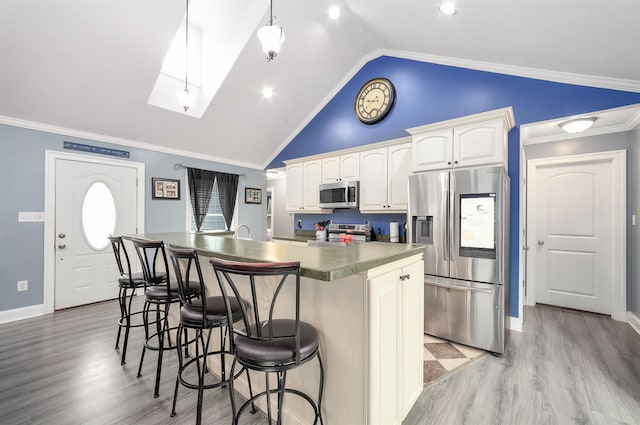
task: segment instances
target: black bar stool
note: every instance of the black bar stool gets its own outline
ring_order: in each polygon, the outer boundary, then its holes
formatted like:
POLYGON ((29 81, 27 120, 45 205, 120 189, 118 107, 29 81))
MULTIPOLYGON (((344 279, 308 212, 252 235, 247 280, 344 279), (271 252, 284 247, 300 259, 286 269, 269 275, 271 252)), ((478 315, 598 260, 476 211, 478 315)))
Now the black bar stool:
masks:
POLYGON ((144 288, 144 278, 143 273, 133 273, 130 260, 121 236, 109 236, 120 275, 118 279, 119 291, 118 299, 120 310, 120 317, 117 323, 118 327, 115 349, 119 348, 122 329, 124 326, 125 330, 122 352, 121 353, 121 364, 125 364, 130 328, 144 326, 144 323, 132 324, 132 318, 143 313, 143 310, 132 312, 132 302, 136 294, 136 289, 144 288))
MULTIPOLYGON (((222 296, 206 296, 205 284, 196 250, 186 249, 178 249, 168 246, 167 248, 177 281, 181 303, 180 320, 177 339, 186 338, 187 329, 195 330, 195 337, 191 342, 195 342, 195 356, 185 361, 181 348, 177 349, 179 365, 174 394, 171 416, 175 416, 178 391, 180 384, 188 388, 198 390, 196 425, 201 425, 203 390, 223 386, 227 384, 226 371, 226 356, 233 355, 226 343, 228 333, 225 301, 222 296), (219 380, 205 384, 205 375, 208 371, 207 358, 212 355, 219 355, 221 362, 219 380), (219 331, 220 342, 219 350, 209 351, 209 347, 212 333, 216 327, 219 331), (196 367, 198 379, 197 383, 189 382, 185 376, 192 365, 196 367), (193 297, 194 289, 198 295, 193 297)), ((239 321, 242 315, 240 304, 237 298, 230 296, 229 303, 231 310, 231 321, 239 321)))
POLYGON ((250 294, 253 305, 250 312, 245 304, 240 304, 242 315, 241 326, 229 325, 234 335, 231 339, 231 345, 235 355, 229 378, 229 386, 232 404, 233 424, 237 424, 241 413, 259 397, 265 396, 267 400, 267 414, 270 425, 272 421, 270 394, 277 394, 277 404, 276 423, 280 425, 282 421, 282 406, 285 393, 294 394, 306 400, 314 411, 314 424, 323 424, 321 411, 324 380, 324 370, 319 350, 318 333, 313 326, 300 320, 300 262, 246 263, 210 258, 212 264, 227 306, 228 322, 232 322, 231 294, 240 300, 241 288, 250 294), (298 367, 315 358, 318 359, 320 370, 319 388, 317 403, 308 395, 296 389, 286 387, 287 371, 298 367), (236 361, 245 368, 265 373, 265 391, 252 395, 237 411, 233 387, 236 361), (291 301, 290 311, 294 311, 293 318, 278 318, 277 306, 283 301, 291 301), (295 285, 293 301, 279 298, 287 281, 295 285), (277 388, 269 389, 269 373, 275 373, 277 378, 277 388))
MULTIPOLYGON (((180 302, 179 291, 176 285, 172 286, 170 280, 167 260, 164 243, 160 241, 153 241, 137 239, 132 239, 135 248, 141 263, 144 277, 144 285, 145 303, 144 307, 145 341, 142 352, 137 376, 140 377, 146 350, 158 351, 154 397, 158 398, 164 350, 171 350, 179 347, 178 340, 173 344, 171 340, 171 332, 177 330, 177 327, 169 328, 169 309, 171 304, 180 302), (152 306, 155 306, 156 318, 154 322, 149 322, 149 314, 152 306), (150 334, 149 326, 155 323, 157 332, 150 334)), ((196 295, 195 291, 192 296, 196 295)))

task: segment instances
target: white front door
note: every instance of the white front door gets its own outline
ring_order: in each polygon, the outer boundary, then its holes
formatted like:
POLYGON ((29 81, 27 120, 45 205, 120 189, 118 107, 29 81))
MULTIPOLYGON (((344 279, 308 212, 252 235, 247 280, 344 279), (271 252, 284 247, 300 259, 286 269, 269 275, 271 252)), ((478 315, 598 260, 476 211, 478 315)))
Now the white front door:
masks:
POLYGON ((119 274, 112 249, 106 236, 135 233, 138 214, 137 168, 133 166, 104 164, 57 158, 55 166, 55 309, 59 309, 117 298, 118 294, 117 278, 119 274))
POLYGON ((612 314, 612 283, 614 278, 613 217, 614 204, 613 167, 611 160, 599 159, 562 164, 541 164, 533 167, 535 187, 534 200, 535 204, 533 221, 529 228, 531 237, 528 244, 534 255, 535 302, 606 314, 612 314))

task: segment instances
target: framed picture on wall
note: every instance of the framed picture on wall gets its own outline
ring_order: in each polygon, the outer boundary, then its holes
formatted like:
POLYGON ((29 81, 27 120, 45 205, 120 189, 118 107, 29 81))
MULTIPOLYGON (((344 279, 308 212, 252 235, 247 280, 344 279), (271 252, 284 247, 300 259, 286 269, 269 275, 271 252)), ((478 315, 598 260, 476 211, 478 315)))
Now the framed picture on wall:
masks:
POLYGON ((262 191, 261 189, 245 187, 245 203, 250 204, 261 204, 262 198, 262 191))
POLYGON ((180 180, 173 179, 157 178, 152 178, 152 199, 159 199, 180 200, 180 180))

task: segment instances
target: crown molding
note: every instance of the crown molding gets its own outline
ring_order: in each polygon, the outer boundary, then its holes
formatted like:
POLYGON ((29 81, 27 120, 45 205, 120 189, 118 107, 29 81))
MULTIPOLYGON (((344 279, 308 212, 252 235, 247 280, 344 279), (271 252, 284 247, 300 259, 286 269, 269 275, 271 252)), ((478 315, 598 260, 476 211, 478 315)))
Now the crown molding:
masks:
POLYGON ((254 164, 201 154, 189 151, 159 146, 143 142, 79 130, 26 120, 0 115, 0 124, 61 135, 71 137, 113 144, 126 147, 135 148, 175 155, 196 159, 221 163, 227 165, 231 165, 253 169, 261 170, 265 169, 258 164, 254 164))
POLYGON ((626 106, 576 115, 521 125, 520 130, 520 137, 522 145, 529 145, 567 140, 586 137, 630 131, 640 129, 640 104, 636 104, 626 106), (566 133, 559 128, 559 123, 585 115, 617 117, 613 119, 611 124, 603 127, 593 127, 585 131, 578 133, 566 133), (537 127, 550 125, 558 126, 557 133, 549 134, 542 136, 531 136, 531 132, 537 127), (631 113, 624 117, 627 111, 631 113))
POLYGON ((378 49, 363 56, 320 102, 312 110, 275 150, 262 165, 262 170, 266 168, 277 156, 311 121, 354 76, 366 63, 379 57, 386 56, 450 66, 536 79, 569 84, 633 92, 640 92, 640 81, 619 79, 578 74, 515 66, 472 60, 411 52, 399 50, 378 49))
POLYGON ((562 83, 593 87, 624 91, 633 92, 640 92, 640 81, 597 76, 525 67, 449 57, 396 50, 384 50, 379 50, 382 55, 438 64, 490 72, 562 83))

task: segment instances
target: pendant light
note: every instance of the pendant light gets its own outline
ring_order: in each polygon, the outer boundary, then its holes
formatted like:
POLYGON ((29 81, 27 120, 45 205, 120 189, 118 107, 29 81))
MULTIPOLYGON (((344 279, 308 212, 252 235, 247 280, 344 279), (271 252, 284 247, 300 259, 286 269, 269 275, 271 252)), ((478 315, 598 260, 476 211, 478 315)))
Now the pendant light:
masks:
POLYGON ((257 36, 261 43, 263 51, 267 54, 267 61, 271 61, 276 57, 280 50, 281 46, 285 39, 285 35, 281 27, 277 25, 273 25, 274 21, 273 10, 272 4, 274 0, 270 0, 270 19, 268 23, 257 31, 257 36))
POLYGON ((177 92, 178 101, 183 108, 186 113, 193 103, 193 95, 190 95, 188 87, 188 48, 189 26, 189 0, 186 0, 185 42, 185 73, 184 90, 177 92))

